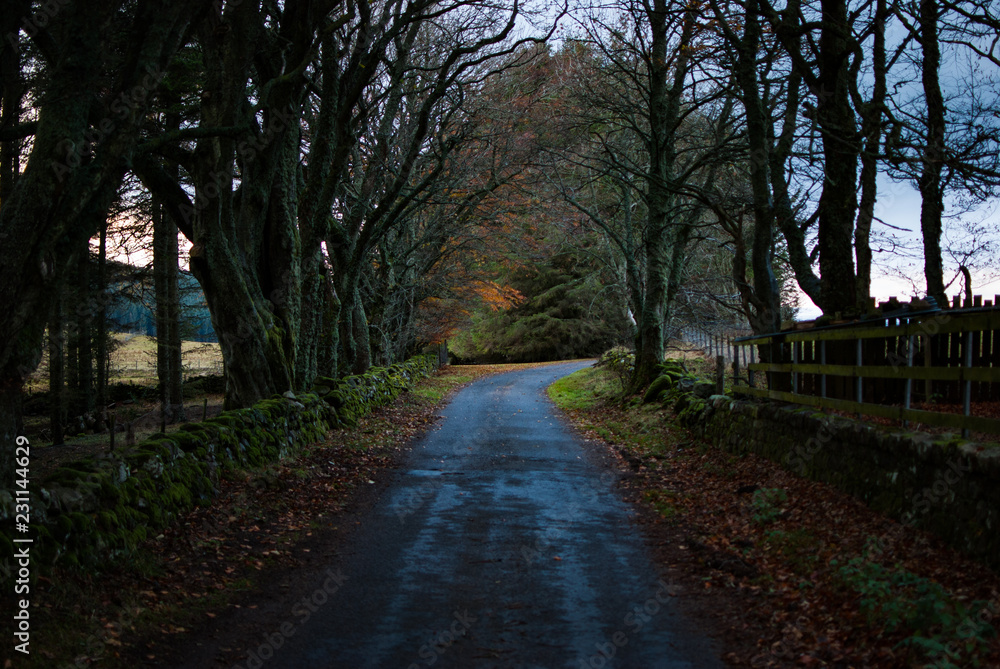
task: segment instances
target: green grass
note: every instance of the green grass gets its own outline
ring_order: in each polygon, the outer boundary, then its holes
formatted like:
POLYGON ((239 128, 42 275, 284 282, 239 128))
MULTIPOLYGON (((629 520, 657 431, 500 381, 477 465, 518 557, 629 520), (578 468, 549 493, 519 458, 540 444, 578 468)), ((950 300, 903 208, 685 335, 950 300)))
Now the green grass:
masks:
POLYGON ((548 387, 548 395, 558 407, 564 410, 584 410, 591 409, 603 403, 620 399, 621 395, 620 385, 615 377, 604 369, 589 367, 558 380, 548 387))
POLYGON ((646 490, 643 494, 643 499, 652 505, 657 512, 665 519, 670 520, 674 520, 683 514, 683 507, 678 503, 683 499, 688 497, 675 491, 663 489, 664 490, 646 490))
POLYGON ((455 388, 476 378, 470 374, 451 374, 446 376, 436 375, 420 381, 412 392, 416 396, 435 403, 441 401, 455 388))

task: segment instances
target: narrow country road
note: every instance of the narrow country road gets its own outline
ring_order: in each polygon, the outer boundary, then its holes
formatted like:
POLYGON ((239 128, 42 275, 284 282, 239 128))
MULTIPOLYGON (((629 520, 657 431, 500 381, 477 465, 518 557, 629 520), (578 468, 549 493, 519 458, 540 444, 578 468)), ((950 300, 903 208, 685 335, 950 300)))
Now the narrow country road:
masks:
POLYGON ((317 591, 315 611, 299 610, 286 621, 275 621, 291 634, 259 664, 268 668, 454 667, 637 668, 722 667, 708 640, 677 613, 672 585, 660 578, 627 507, 616 492, 613 477, 562 422, 544 392, 549 383, 589 363, 567 363, 486 378, 467 387, 445 408, 439 428, 419 439, 393 484, 368 514, 326 582, 317 591))

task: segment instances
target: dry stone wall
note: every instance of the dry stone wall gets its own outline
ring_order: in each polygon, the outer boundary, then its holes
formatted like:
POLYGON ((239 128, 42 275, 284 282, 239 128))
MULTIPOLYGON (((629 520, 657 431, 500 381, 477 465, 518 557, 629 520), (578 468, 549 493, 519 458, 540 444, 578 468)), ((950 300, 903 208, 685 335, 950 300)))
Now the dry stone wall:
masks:
POLYGON ((934 436, 917 432, 888 429, 794 405, 735 399, 729 396, 711 395, 711 387, 684 373, 678 365, 666 364, 663 375, 652 384, 644 400, 668 403, 678 415, 678 421, 694 434, 733 454, 755 453, 779 463, 796 474, 833 485, 906 525, 930 531, 957 549, 997 569, 1000 564, 1000 448, 969 442, 950 436, 934 436))
MULTIPOLYGON (((95 567, 132 552, 141 542, 197 505, 209 505, 213 499, 220 474, 226 469, 252 469, 282 459, 303 446, 323 440, 331 428, 355 424, 358 418, 377 407, 388 403, 438 367, 434 356, 421 356, 401 364, 342 379, 319 378, 308 393, 286 393, 263 401, 249 408, 230 411, 203 422, 185 425, 175 432, 155 435, 127 449, 68 463, 49 475, 31 494, 32 558, 36 565, 33 576, 46 572, 52 565, 95 567)), ((12 555, 11 531, 14 503, 10 490, 0 490, 0 544, 6 544, 0 554, 12 555)))

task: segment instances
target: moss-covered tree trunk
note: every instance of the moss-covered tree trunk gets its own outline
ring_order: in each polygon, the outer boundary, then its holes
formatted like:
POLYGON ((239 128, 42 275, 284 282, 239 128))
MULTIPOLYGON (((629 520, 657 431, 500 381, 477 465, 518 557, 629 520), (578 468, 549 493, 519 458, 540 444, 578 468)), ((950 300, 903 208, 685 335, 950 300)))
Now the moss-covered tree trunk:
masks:
POLYGON ((154 198, 152 211, 153 221, 153 259, 157 356, 157 371, 163 416, 167 422, 184 420, 183 412, 180 322, 181 313, 179 300, 177 263, 178 259, 177 227, 160 203, 154 198))
POLYGON ((292 53, 258 51, 263 37, 263 19, 258 3, 227 4, 225 13, 203 26, 200 35, 206 65, 205 92, 201 100, 201 123, 208 127, 253 127, 254 115, 245 98, 255 54, 258 66, 276 79, 259 83, 271 86, 259 130, 235 136, 220 136, 199 140, 196 150, 194 176, 196 195, 191 214, 191 268, 204 290, 225 361, 227 384, 226 408, 241 407, 294 387, 302 303, 301 243, 297 227, 299 126, 304 79, 282 72, 285 61, 298 63, 305 56, 312 27, 307 23, 298 26, 293 15, 288 20, 308 33, 291 44, 292 53), (234 191, 234 167, 240 167, 240 182, 234 191), (273 70, 264 65, 273 56, 273 70))
POLYGON ((644 112, 650 118, 647 145, 649 168, 646 175, 648 218, 642 242, 644 250, 645 264, 643 305, 638 315, 635 370, 630 389, 636 391, 647 385, 658 375, 657 366, 664 361, 666 346, 664 329, 668 319, 672 278, 679 278, 679 268, 673 264, 684 259, 684 250, 676 245, 686 245, 689 235, 677 227, 689 224, 677 219, 677 199, 674 180, 677 158, 676 140, 681 116, 681 105, 690 64, 689 48, 694 34, 695 18, 693 9, 685 9, 678 44, 672 44, 670 15, 666 0, 656 0, 647 14, 652 37, 649 64, 649 91, 644 112))
POLYGON ((371 365, 371 354, 367 320, 360 294, 360 269, 358 264, 346 259, 334 265, 334 279, 336 294, 338 298, 338 316, 339 344, 337 353, 338 371, 348 374, 363 374, 371 365))

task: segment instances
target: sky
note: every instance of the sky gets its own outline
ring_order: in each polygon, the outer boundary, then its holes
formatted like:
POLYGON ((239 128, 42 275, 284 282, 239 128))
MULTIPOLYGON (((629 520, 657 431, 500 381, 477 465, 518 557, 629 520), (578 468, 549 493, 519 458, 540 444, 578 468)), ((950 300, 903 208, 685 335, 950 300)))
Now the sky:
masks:
MULTIPOLYGON (((920 218, 921 199, 917 190, 909 183, 892 181, 886 177, 882 177, 879 186, 879 195, 876 207, 876 216, 895 228, 900 228, 909 232, 896 232, 914 244, 920 244, 920 218)), ((903 303, 914 297, 912 283, 897 275, 904 272, 921 291, 917 297, 923 297, 925 286, 922 267, 922 254, 913 260, 913 267, 901 267, 900 259, 887 252, 874 252, 871 293, 878 303, 895 296, 903 303), (894 273, 889 268, 894 266, 900 267, 894 273)), ((985 299, 993 299, 995 294, 1000 294, 1000 280, 987 271, 972 271, 973 295, 983 295, 985 299)), ((821 310, 800 290, 798 320, 810 320, 821 316, 821 310)), ((1000 235, 1000 218, 994 202, 992 213, 985 222, 996 234, 1000 235)), ((949 297, 963 293, 964 285, 960 277, 945 290, 949 297)), ((945 259, 945 283, 952 279, 956 268, 945 259)), ((972 214, 974 220, 986 214, 972 214)))

